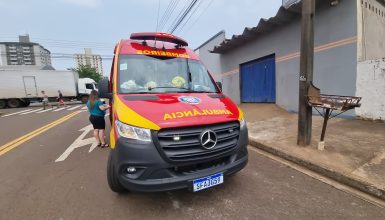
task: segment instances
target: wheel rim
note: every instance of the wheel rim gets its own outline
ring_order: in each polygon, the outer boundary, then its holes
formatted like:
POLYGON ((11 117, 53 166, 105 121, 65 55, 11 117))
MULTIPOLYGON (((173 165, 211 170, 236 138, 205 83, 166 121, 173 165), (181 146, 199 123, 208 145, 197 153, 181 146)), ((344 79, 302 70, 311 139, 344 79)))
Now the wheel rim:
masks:
POLYGON ((16 108, 20 106, 20 102, 17 100, 9 100, 8 102, 8 106, 12 108, 16 108))

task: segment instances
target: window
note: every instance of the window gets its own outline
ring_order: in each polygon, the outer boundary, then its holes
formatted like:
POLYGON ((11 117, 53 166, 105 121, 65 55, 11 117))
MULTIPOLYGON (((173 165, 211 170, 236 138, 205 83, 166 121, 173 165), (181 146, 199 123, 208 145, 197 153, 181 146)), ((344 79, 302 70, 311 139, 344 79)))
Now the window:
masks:
POLYGON ((88 82, 86 85, 86 89, 90 89, 93 90, 94 88, 92 84, 88 84, 88 82))
POLYGON ((213 81, 202 64, 196 61, 183 58, 169 58, 153 56, 146 56, 124 55, 120 57, 119 65, 119 93, 159 93, 182 92, 218 92, 213 81))

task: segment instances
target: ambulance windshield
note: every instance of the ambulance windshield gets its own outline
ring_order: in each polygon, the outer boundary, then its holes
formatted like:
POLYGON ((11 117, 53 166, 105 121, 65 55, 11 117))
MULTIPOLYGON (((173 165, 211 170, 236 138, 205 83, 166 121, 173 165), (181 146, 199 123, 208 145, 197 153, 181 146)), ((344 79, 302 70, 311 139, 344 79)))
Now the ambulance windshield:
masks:
POLYGON ((172 92, 187 93, 193 92, 198 93, 211 93, 218 92, 217 88, 208 73, 205 67, 200 63, 194 60, 190 60, 185 58, 163 57, 160 57, 137 55, 120 55, 118 69, 119 67, 119 81, 118 83, 119 93, 127 94, 144 93, 168 93, 172 92))

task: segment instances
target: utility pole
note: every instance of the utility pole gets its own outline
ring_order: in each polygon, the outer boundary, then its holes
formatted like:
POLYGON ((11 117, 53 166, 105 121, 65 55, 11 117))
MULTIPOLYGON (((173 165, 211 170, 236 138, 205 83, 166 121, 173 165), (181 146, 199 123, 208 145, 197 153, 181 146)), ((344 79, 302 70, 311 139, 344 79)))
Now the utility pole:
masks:
POLYGON ((305 146, 309 145, 311 141, 312 121, 312 107, 308 106, 307 101, 307 95, 308 89, 313 79, 314 48, 314 27, 315 5, 315 0, 302 0, 302 16, 301 39, 300 69, 299 86, 299 102, 298 125, 298 131, 297 144, 301 146, 305 146))

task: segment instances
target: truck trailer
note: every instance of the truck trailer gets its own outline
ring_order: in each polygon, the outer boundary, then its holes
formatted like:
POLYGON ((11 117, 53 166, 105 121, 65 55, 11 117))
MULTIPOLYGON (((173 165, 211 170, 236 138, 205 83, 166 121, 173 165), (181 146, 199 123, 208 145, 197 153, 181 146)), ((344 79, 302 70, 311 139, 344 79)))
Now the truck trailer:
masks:
POLYGON ((96 90, 96 85, 95 81, 89 78, 79 78, 78 72, 70 71, 44 70, 0 70, 0 109, 8 107, 11 108, 23 107, 27 106, 32 102, 42 101, 43 95, 41 91, 45 91, 48 96, 50 101, 55 101, 58 96, 58 90, 62 91, 63 97, 67 100, 76 99, 82 101, 83 103, 87 102, 89 94, 92 90, 96 90))

